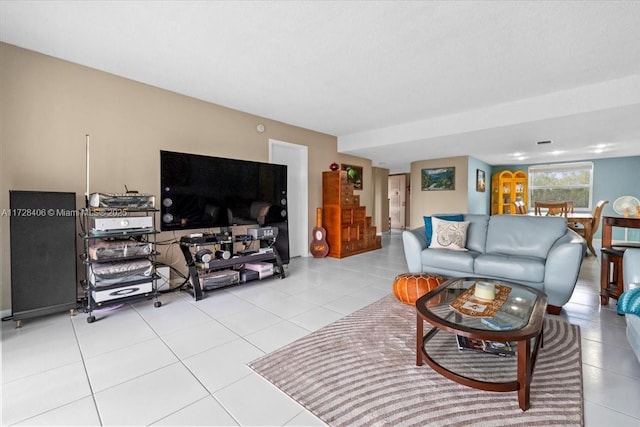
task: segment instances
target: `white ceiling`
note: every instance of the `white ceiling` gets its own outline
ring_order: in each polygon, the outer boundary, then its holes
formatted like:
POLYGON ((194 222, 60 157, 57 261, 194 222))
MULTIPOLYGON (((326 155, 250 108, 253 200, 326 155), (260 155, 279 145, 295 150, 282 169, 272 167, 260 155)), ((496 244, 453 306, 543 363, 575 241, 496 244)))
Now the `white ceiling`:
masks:
POLYGON ((234 109, 337 136, 339 151, 371 159, 375 165, 397 172, 408 171, 411 161, 468 154, 490 164, 540 163, 606 157, 640 155, 640 1, 627 1, 401 2, 261 1, 229 2, 221 1, 0 1, 0 40, 9 43, 234 109), (536 146, 538 140, 553 140, 552 145, 536 146), (606 144, 601 153, 593 153, 598 144, 606 144), (523 160, 515 160, 514 152, 522 153, 523 160))

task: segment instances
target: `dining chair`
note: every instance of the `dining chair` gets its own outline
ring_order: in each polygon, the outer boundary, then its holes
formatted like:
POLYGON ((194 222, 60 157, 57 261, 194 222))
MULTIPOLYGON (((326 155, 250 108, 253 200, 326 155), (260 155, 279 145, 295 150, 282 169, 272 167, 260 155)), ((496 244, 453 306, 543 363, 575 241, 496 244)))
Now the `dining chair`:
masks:
POLYGON ((573 214, 574 212, 574 201, 571 200, 566 202, 567 204, 567 211, 569 214, 573 214))
POLYGON ((568 212, 567 202, 539 202, 535 201, 534 204, 534 213, 539 216, 542 215, 542 209, 547 209, 545 216, 553 216, 560 215, 566 217, 568 212))
POLYGON ((522 201, 519 200, 514 202, 515 208, 516 209, 515 212, 517 214, 527 214, 527 209, 523 201, 522 201))
MULTIPOLYGON (((601 221, 602 211, 604 207, 610 201, 606 200, 600 200, 594 208, 592 216, 591 229, 591 236, 593 236, 597 230, 599 226, 601 221)), ((569 222, 568 226, 583 237, 590 237, 585 235, 585 229, 583 224, 575 222, 569 222)))

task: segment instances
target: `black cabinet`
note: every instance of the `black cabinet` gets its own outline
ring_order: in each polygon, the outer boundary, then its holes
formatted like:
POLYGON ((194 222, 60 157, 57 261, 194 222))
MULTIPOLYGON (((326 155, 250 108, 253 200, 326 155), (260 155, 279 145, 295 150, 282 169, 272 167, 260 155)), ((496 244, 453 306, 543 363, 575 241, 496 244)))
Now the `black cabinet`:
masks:
POLYGON ((10 219, 11 277, 11 290, 12 312, 17 327, 20 327, 22 319, 69 310, 73 311, 77 305, 77 288, 76 213, 76 194, 71 192, 17 191, 10 191, 10 208, 8 212, 10 219))

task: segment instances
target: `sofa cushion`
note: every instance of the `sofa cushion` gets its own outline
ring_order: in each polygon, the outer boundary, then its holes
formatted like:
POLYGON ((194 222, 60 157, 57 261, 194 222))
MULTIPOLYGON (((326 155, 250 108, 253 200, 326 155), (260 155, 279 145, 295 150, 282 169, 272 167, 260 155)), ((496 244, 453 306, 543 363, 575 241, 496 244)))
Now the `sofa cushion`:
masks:
POLYGON ((432 219, 433 231, 431 243, 429 248, 433 248, 466 251, 467 230, 470 222, 464 221, 447 221, 434 217, 432 219))
POLYGON ((502 277, 507 280, 534 282, 543 282, 545 273, 545 261, 543 258, 527 257, 504 255, 490 254, 481 254, 475 258, 473 270, 476 275, 493 277, 497 276, 502 277))
POLYGON ((421 258, 423 267, 423 271, 429 271, 429 267, 440 269, 458 271, 464 273, 474 273, 474 258, 479 255, 477 252, 471 251, 454 251, 443 249, 426 249, 422 251, 421 258))
POLYGON ((467 233, 467 238, 466 247, 471 250, 484 253, 485 249, 487 230, 490 216, 478 214, 464 214, 464 221, 468 221, 470 224, 467 233))
MULTIPOLYGON (((432 216, 424 216, 423 219, 424 221, 426 237, 427 241, 427 245, 430 245, 433 231, 432 220, 432 216)), ((464 221, 464 214, 438 214, 433 216, 435 217, 450 221, 464 221)))
POLYGON ((563 217, 551 217, 516 215, 493 215, 489 222, 486 243, 486 253, 493 253, 525 257, 530 257, 546 259, 548 253, 553 244, 567 233, 567 220, 563 217))
POLYGON ((473 268, 473 272, 479 276, 502 277, 507 280, 533 282, 544 282, 544 259, 529 257, 522 257, 506 255, 483 254, 478 256, 475 260, 473 268))

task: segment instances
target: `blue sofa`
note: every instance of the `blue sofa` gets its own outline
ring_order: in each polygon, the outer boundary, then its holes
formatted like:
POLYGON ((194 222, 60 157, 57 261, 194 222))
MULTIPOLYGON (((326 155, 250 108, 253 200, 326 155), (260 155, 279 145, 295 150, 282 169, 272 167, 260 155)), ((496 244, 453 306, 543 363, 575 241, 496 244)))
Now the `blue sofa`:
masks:
POLYGON ((402 235, 405 258, 410 272, 427 272, 440 274, 446 277, 484 277, 500 279, 528 285, 543 291, 549 296, 548 313, 559 314, 563 305, 568 302, 573 292, 586 248, 586 242, 582 237, 567 227, 566 217, 540 217, 524 215, 487 215, 465 214, 462 219, 469 222, 466 241, 466 251, 428 248, 425 227, 404 231, 402 235))
MULTIPOLYGON (((627 248, 624 253, 623 258, 623 273, 624 287, 625 291, 640 287, 640 248, 627 248)), ((626 314, 625 318, 627 325, 626 334, 629 342, 640 363, 640 316, 633 314, 626 314)))

